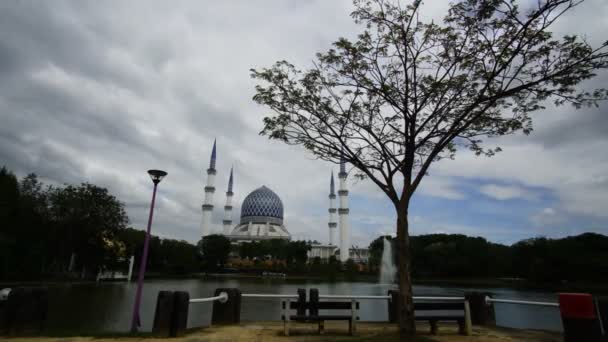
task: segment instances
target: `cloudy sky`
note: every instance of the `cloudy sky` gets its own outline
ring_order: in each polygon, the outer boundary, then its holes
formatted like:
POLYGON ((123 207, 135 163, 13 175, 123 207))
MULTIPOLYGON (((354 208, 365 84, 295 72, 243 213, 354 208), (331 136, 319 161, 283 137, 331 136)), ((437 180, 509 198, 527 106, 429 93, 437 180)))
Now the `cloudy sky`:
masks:
MULTIPOLYGON (((216 208, 223 206, 230 165, 235 166, 235 196, 237 204, 256 187, 267 185, 281 196, 285 207, 285 221, 294 238, 327 241, 327 198, 330 172, 338 167, 314 159, 301 148, 286 146, 259 136, 265 109, 252 102, 254 81, 249 78, 249 68, 267 66, 283 58, 302 68, 309 66, 316 52, 325 50, 340 36, 352 37, 360 30, 349 17, 352 6, 349 0, 199 1, 60 1, 0 0, 0 163, 21 176, 33 171, 48 183, 71 183, 90 182, 107 187, 125 204, 134 228, 145 227, 152 185, 145 171, 150 168, 162 168, 170 174, 159 186, 159 197, 153 230, 156 235, 192 241, 199 240, 204 181, 213 139, 218 141, 216 208)), ((535 130, 532 135, 501 138, 502 154, 487 160, 463 152, 455 160, 435 164, 415 198, 411 212, 413 234, 444 232, 483 236, 492 241, 508 243, 539 235, 558 237, 591 231, 608 234, 608 103, 597 109, 574 110, 569 107, 551 108, 534 114, 535 130)), ((350 180, 352 243, 366 246, 377 234, 394 232, 394 212, 387 200, 369 183, 350 180)), ((588 0, 559 23, 554 31, 559 34, 582 34, 597 45, 608 33, 608 1, 588 0)), ((424 16, 441 18, 447 6, 442 0, 424 6, 424 16)), ((583 86, 591 87, 608 84, 608 75, 604 73, 583 86)), ((222 212, 216 209, 214 219, 219 233, 222 212)))

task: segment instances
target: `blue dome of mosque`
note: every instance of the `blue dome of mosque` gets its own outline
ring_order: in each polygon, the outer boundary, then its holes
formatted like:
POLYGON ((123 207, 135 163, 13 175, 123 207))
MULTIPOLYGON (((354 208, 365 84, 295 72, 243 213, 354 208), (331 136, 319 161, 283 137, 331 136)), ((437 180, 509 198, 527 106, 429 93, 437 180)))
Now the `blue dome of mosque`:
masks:
POLYGON ((249 193, 242 203, 241 210, 241 222, 247 221, 258 222, 279 221, 282 223, 284 209, 280 197, 270 189, 265 186, 263 186, 249 193))

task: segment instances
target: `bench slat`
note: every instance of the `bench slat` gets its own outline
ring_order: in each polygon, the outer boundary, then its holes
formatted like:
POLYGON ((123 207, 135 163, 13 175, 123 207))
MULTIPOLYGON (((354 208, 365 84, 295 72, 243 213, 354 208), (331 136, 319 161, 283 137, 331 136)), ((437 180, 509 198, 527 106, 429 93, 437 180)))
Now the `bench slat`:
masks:
POLYGON ((310 318, 313 320, 351 320, 353 316, 349 315, 317 315, 319 316, 314 316, 310 318))
POLYGON ((350 310, 351 308, 351 302, 329 302, 321 301, 317 303, 317 308, 323 310, 350 310))
MULTIPOLYGON (((302 305, 302 303, 298 302, 290 302, 290 309, 295 310, 299 309, 302 305)), ((308 308, 308 303, 304 303, 304 309, 308 308)))
POLYGON ((457 321, 464 320, 465 316, 445 315, 438 315, 434 316, 416 316, 415 319, 417 321, 457 321))

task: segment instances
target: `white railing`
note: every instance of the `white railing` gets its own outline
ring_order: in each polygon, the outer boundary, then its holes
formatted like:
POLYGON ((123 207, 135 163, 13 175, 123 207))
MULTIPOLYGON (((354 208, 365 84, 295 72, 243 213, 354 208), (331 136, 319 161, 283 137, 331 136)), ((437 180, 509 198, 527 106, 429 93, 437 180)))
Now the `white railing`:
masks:
MULTIPOLYGON (((319 295, 319 299, 341 299, 350 300, 354 299, 373 300, 387 300, 391 298, 391 296, 385 295, 319 295)), ((298 295, 286 294, 255 294, 248 293, 240 295, 245 298, 277 298, 281 299, 294 298, 298 299, 298 295)), ((463 297, 452 297, 430 296, 414 296, 412 300, 429 301, 463 301, 466 299, 463 297)))
POLYGON ((242 294, 241 297, 248 298, 298 298, 298 295, 280 294, 242 294))
POLYGON ((514 304, 531 305, 540 306, 555 307, 559 307, 559 303, 551 302, 526 301, 522 300, 514 300, 500 299, 488 297, 486 297, 486 303, 497 303, 514 304))
POLYGON ((378 295, 319 295, 319 298, 324 299, 379 299, 381 300, 386 299, 390 299, 391 297, 390 296, 378 295))
MULTIPOLYGON (((487 304, 494 303, 516 304, 542 306, 555 307, 559 307, 559 304, 554 302, 545 302, 518 300, 499 299, 497 298, 486 297, 485 299, 487 304)), ((385 295, 319 295, 319 299, 333 299, 356 300, 387 300, 391 298, 391 296, 385 295)), ((285 294, 256 294, 250 293, 240 295, 245 298, 266 298, 289 299, 297 299, 299 295, 285 294)), ((413 301, 464 301, 465 297, 452 297, 430 296, 414 296, 413 301)), ((225 292, 221 292, 218 296, 203 298, 194 298, 189 300, 190 303, 197 303, 218 301, 225 303, 228 299, 228 294, 225 292)))
POLYGON ((228 298, 228 294, 226 292, 222 292, 217 296, 213 297, 201 298, 194 298, 189 300, 190 303, 196 303, 209 302, 218 301, 222 303, 223 303, 227 302, 228 298))
POLYGON ((414 295, 413 300, 428 301, 465 301, 465 297, 451 297, 431 296, 415 296, 414 295))

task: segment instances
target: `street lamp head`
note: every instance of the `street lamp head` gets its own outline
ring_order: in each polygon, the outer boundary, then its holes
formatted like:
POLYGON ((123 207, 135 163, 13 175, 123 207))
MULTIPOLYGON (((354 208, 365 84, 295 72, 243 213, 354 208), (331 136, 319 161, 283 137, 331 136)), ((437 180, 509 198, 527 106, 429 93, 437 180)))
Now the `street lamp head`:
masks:
POLYGON ((148 173, 154 184, 158 184, 167 174, 167 172, 160 170, 148 170, 148 173))

